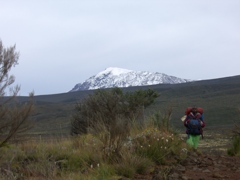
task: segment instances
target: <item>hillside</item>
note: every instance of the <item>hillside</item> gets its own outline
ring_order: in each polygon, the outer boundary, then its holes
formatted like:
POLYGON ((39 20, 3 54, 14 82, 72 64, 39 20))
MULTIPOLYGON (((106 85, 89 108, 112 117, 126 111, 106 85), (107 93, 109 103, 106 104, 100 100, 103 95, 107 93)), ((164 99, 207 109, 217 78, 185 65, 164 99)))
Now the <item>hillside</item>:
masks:
MULTIPOLYGON (((240 101, 240 75, 231 77, 209 80, 198 81, 180 84, 163 84, 139 87, 134 87, 124 88, 124 91, 132 91, 140 89, 146 89, 150 88, 158 91, 160 95, 155 104, 146 110, 147 115, 159 111, 163 114, 169 107, 173 107, 173 113, 171 121, 171 124, 178 129, 183 130, 182 123, 180 119, 184 114, 186 106, 200 106, 204 108, 205 112, 205 120, 207 125, 206 130, 211 129, 227 129, 232 127, 235 122, 240 122, 240 113, 238 112, 240 101)), ((51 135, 58 134, 68 134, 70 129, 70 120, 73 113, 76 102, 86 97, 90 94, 94 92, 94 90, 88 91, 81 91, 50 95, 34 96, 35 106, 35 111, 32 117, 36 122, 36 126, 31 133, 38 134, 46 134, 51 135)), ((27 97, 19 97, 19 100, 23 102, 27 100, 27 97)))

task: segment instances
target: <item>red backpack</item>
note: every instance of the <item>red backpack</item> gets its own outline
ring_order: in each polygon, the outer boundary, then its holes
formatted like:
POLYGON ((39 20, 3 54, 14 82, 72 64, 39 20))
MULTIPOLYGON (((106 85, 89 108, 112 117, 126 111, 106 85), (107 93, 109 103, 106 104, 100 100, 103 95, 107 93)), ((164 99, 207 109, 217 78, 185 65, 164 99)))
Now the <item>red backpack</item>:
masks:
MULTIPOLYGON (((189 115, 191 112, 193 108, 192 107, 188 107, 187 109, 186 107, 185 115, 189 115)), ((202 116, 203 112, 203 108, 199 107, 197 107, 197 112, 201 114, 202 116)))

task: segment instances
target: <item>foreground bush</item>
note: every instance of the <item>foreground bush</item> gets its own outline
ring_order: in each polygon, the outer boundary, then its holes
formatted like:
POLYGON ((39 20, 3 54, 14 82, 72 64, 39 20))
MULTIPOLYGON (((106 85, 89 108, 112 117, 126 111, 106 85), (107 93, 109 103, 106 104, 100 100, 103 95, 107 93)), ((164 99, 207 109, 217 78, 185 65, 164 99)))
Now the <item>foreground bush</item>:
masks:
POLYGON ((147 130, 134 140, 135 152, 141 156, 150 158, 154 162, 158 164, 164 164, 169 163, 170 158, 171 159, 171 163, 176 162, 178 158, 182 158, 186 154, 182 152, 183 147, 183 143, 181 139, 173 134, 168 133, 159 131, 158 129, 147 129, 147 130))

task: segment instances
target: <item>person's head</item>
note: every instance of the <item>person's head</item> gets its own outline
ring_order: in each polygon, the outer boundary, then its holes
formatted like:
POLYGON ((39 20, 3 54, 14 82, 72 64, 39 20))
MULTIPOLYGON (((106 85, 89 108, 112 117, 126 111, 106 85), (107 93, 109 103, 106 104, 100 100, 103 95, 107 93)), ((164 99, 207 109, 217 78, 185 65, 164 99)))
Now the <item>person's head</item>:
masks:
POLYGON ((191 111, 192 111, 193 114, 196 114, 197 112, 197 108, 195 107, 193 107, 191 111))

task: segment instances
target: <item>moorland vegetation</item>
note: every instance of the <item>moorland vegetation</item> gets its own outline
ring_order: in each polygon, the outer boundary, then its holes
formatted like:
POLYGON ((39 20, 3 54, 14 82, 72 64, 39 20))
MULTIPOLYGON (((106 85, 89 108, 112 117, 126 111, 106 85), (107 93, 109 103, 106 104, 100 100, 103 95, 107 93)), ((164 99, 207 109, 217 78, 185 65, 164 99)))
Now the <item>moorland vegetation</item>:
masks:
MULTIPOLYGON (((146 120, 138 121, 137 118, 143 118, 143 110, 151 104, 160 95, 152 90, 130 92, 124 93, 119 87, 111 90, 102 90, 97 91, 83 101, 76 105, 76 114, 73 118, 72 123, 72 132, 73 136, 68 138, 63 138, 58 141, 55 139, 44 141, 41 140, 29 141, 16 144, 10 144, 6 147, 0 149, 1 153, 1 178, 11 178, 15 179, 28 178, 63 179, 119 179, 122 177, 133 178, 137 174, 144 174, 153 172, 155 165, 174 165, 186 158, 187 154, 190 150, 183 139, 174 130, 169 127, 169 123, 171 116, 171 112, 162 118, 158 113, 150 117, 146 120), (103 98, 105 101, 98 101, 103 98)), ((162 172, 162 176, 166 178, 170 172, 163 168, 162 172)))
MULTIPOLYGON (((32 179, 36 178, 41 179, 87 179, 91 180, 98 179, 119 179, 123 178, 136 179, 140 175, 144 176, 149 174, 148 178, 152 177, 155 172, 155 167, 158 167, 157 176, 167 180, 173 168, 187 159, 189 155, 193 150, 186 144, 185 140, 176 129, 170 126, 172 113, 172 109, 168 109, 167 113, 162 115, 158 112, 146 118, 143 114, 146 108, 156 101, 159 96, 158 92, 151 90, 141 90, 124 93, 120 88, 116 88, 108 90, 101 90, 97 91, 75 105, 75 113, 72 119, 72 136, 63 138, 37 139, 11 144, 0 149, 1 155, 0 165, 1 167, 1 173, 0 177, 3 179, 32 179), (99 102, 100 98, 105 100, 99 102)), ((240 151, 239 146, 239 131, 237 127, 234 132, 235 134, 233 143, 227 152, 232 156, 239 156, 240 151)))
POLYGON ((154 174, 156 165, 160 170, 161 179, 167 179, 173 167, 184 161, 193 150, 189 147, 180 133, 182 132, 180 119, 187 107, 192 105, 204 107, 207 126, 206 131, 219 132, 227 131, 227 135, 232 137, 233 142, 228 148, 227 153, 232 156, 240 156, 240 139, 238 110, 240 85, 239 77, 224 78, 219 80, 213 80, 174 85, 159 85, 143 87, 117 88, 102 90, 66 93, 55 95, 35 96, 31 93, 30 98, 17 96, 20 89, 18 85, 7 97, 5 91, 14 81, 14 77, 9 75, 10 70, 17 62, 19 54, 15 52, 15 46, 8 48, 4 48, 0 40, 0 83, 1 87, 0 126, 0 179, 104 179, 120 179, 124 177, 134 179, 137 175, 154 174))

